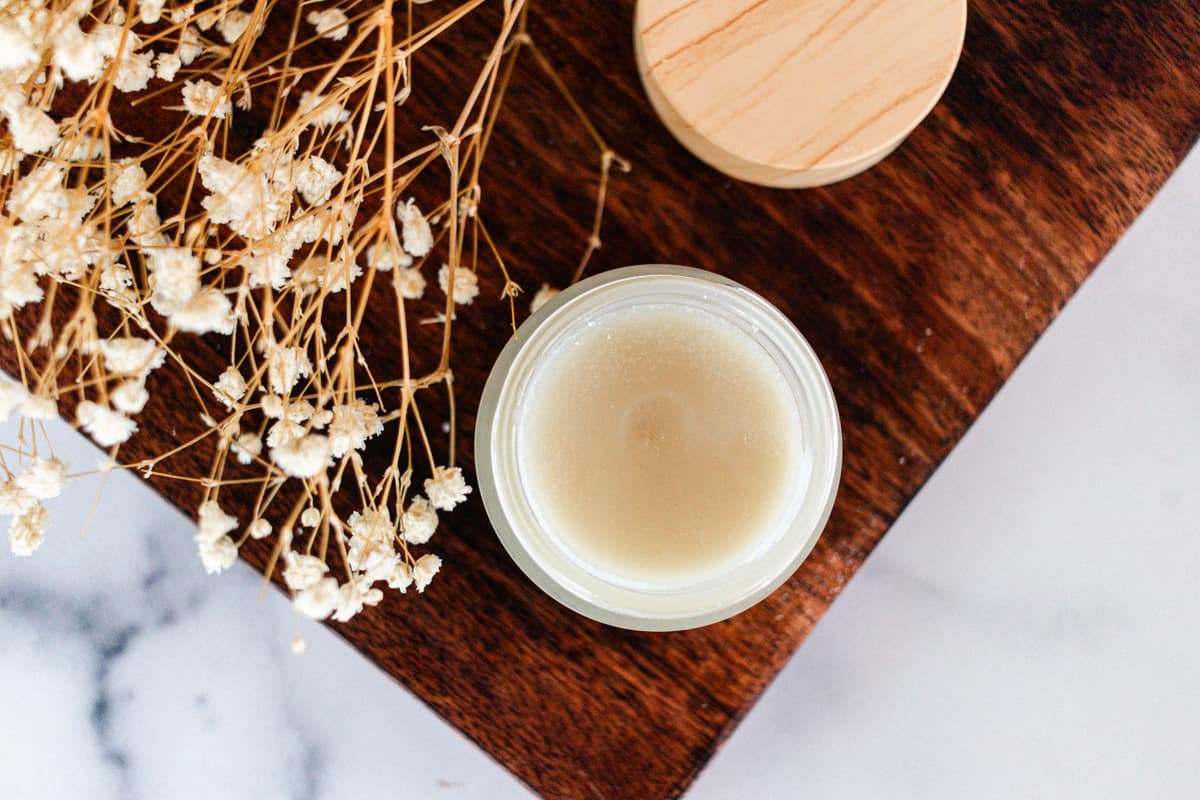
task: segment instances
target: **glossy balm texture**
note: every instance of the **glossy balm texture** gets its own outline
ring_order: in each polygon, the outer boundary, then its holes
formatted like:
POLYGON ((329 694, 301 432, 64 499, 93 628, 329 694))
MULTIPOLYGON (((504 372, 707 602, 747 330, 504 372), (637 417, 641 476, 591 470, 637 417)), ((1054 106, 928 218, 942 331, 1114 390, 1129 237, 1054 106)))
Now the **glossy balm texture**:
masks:
POLYGON ((702 578, 749 554, 762 538, 778 528, 800 475, 798 410, 780 370, 753 339, 720 319, 686 307, 642 305, 601 316, 553 350, 531 383, 519 434, 519 457, 535 510, 577 558, 615 578, 650 584, 702 578))

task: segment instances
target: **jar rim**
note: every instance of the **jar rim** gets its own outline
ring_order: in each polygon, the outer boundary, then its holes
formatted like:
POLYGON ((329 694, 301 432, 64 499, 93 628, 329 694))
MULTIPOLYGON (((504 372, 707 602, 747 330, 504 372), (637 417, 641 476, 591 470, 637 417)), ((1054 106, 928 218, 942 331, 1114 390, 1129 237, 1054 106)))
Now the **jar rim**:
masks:
POLYGON ((487 514, 505 550, 529 579, 558 602, 585 616, 610 625, 637 630, 680 630, 709 624, 734 615, 759 602, 789 578, 811 551, 828 521, 840 481, 842 450, 840 423, 832 387, 813 350, 793 324, 774 305, 736 281, 705 270, 667 265, 643 265, 616 269, 595 275, 559 293, 525 321, 504 347, 489 376, 481 398, 475 433, 476 477, 487 514), (615 585, 566 555, 557 536, 543 528, 531 508, 517 458, 516 425, 520 412, 521 390, 529 384, 540 356, 559 343, 569 328, 590 315, 607 313, 621 299, 650 297, 655 292, 687 297, 715 316, 736 318, 759 344, 770 343, 773 359, 803 408, 799 408, 807 481, 796 489, 795 506, 779 527, 778 536, 713 581, 677 589, 632 588, 615 585))

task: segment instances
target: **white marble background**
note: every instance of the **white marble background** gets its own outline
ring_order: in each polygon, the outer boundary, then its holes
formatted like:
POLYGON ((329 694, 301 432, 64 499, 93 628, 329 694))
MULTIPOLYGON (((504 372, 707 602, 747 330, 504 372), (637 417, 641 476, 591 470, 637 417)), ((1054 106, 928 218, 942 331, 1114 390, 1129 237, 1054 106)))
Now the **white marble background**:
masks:
MULTIPOLYGON (((909 509, 690 793, 690 798, 1192 798, 1200 796, 1200 247, 1200 156, 1194 154, 1071 304, 909 509)), ((246 566, 208 580, 194 555, 188 523, 132 476, 113 476, 88 533, 78 536, 99 481, 82 481, 52 505, 53 531, 35 558, 18 560, 0 553, 0 800, 433 798, 505 800, 529 795, 512 777, 331 634, 306 624, 307 654, 296 658, 287 649, 296 621, 274 590, 257 603, 261 582, 246 566)), ((94 463, 91 447, 65 428, 55 432, 59 453, 78 467, 94 463)))

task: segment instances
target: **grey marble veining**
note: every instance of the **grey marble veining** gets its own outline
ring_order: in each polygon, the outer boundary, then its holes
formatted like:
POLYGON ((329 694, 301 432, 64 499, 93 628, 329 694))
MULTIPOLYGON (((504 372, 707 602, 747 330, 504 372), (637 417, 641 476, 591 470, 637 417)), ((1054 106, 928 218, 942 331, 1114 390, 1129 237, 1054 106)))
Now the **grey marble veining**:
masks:
MULTIPOLYGON (((0 555, 0 799, 15 800, 57 798, 152 800, 271 798, 318 800, 355 796, 420 797, 524 797, 526 792, 492 761, 338 639, 315 624, 297 621, 286 602, 243 565, 215 579, 205 575, 194 553, 190 524, 132 475, 111 475, 85 537, 80 539, 99 479, 82 479, 51 503, 52 527, 41 550, 28 560, 0 555), (298 624, 308 643, 308 652, 295 657, 287 646, 298 624)), ((53 431, 59 455, 76 467, 95 462, 95 449, 61 425, 53 431)))

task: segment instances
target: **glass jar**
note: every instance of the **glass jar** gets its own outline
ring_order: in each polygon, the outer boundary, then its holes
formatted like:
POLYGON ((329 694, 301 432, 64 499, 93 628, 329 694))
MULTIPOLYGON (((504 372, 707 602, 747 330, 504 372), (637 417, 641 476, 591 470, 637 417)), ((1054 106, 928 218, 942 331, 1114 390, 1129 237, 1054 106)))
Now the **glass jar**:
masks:
POLYGON ((475 435, 477 479, 487 513, 504 547, 519 567, 539 588, 574 611, 609 625, 647 631, 680 630, 709 624, 739 613, 769 595, 797 569, 814 546, 830 514, 840 479, 842 451, 840 424, 832 388, 812 348, 787 318, 765 299, 732 280, 707 271, 676 266, 648 265, 613 270, 587 279, 558 294, 524 322, 500 354, 482 393, 475 435), (558 345, 605 314, 640 304, 686 306, 739 329, 765 350, 789 386, 800 422, 799 476, 780 523, 756 536, 756 545, 716 573, 692 582, 623 581, 594 568, 571 552, 569 545, 542 521, 522 468, 521 427, 530 387, 558 345))

